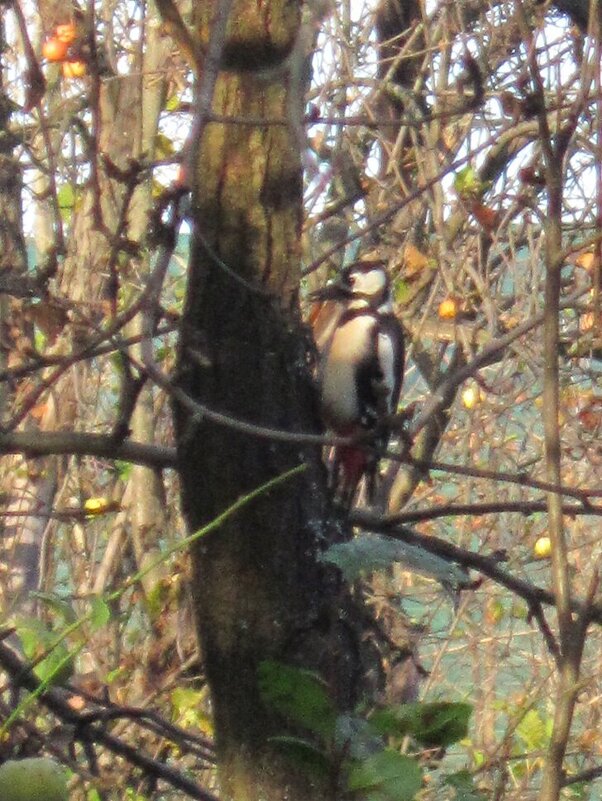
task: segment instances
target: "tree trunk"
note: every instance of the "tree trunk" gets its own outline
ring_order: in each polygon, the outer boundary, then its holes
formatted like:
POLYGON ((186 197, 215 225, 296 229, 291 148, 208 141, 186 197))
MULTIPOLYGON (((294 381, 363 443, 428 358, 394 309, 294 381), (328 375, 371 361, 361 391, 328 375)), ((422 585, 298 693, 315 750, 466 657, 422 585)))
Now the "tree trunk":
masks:
MULTIPOLYGON (((131 476, 131 539, 138 569, 146 569, 159 559, 159 539, 166 529, 165 490, 160 472, 141 465, 134 465, 131 476)), ((150 159, 154 158, 159 119, 166 91, 166 81, 157 77, 165 72, 168 55, 168 44, 156 25, 147 24, 139 56, 141 78, 140 97, 140 126, 134 152, 136 157, 145 156, 150 159)), ((148 381, 142 389, 132 414, 130 427, 132 438, 138 441, 151 442, 155 441, 155 425, 154 394, 152 385, 148 381)), ((151 182, 144 182, 135 191, 129 212, 129 237, 136 242, 144 244, 149 224, 149 216, 153 202, 151 182)), ((150 269, 150 253, 144 248, 138 258, 130 259, 131 282, 147 282, 150 269)), ((166 566, 162 562, 140 579, 147 602, 155 594, 160 580, 164 577, 166 566)), ((138 315, 128 327, 128 333, 132 336, 143 334, 143 315, 138 315)), ((130 349, 137 361, 142 361, 141 349, 138 345, 130 349)))
MULTIPOLYGON (((32 326, 24 311, 25 304, 20 294, 27 271, 27 256, 22 224, 22 175, 14 154, 18 141, 9 130, 9 122, 13 107, 10 98, 4 92, 2 65, 0 65, 0 279, 3 285, 0 297, 0 370, 14 366, 29 357, 32 347, 32 326)), ((53 494, 52 481, 48 481, 39 467, 27 467, 21 455, 4 459, 0 476, 0 485, 4 491, 7 518, 3 522, 0 538, 0 561, 3 567, 0 577, 0 608, 4 614, 10 609, 14 611, 32 589, 36 589, 39 575, 38 553, 46 525, 49 500, 53 494)), ((15 393, 13 382, 3 381, 0 385, 0 416, 4 422, 9 415, 15 393)), ((0 53, 5 49, 4 20, 0 18, 0 53)))
MULTIPOLYGON (((180 405, 176 407, 183 504, 189 527, 193 531, 217 516, 243 494, 302 463, 306 470, 253 502, 194 547, 195 605, 206 672, 212 693, 223 799, 315 799, 332 797, 277 757, 267 738, 287 733, 287 723, 261 702, 256 670, 262 660, 273 659, 319 669, 342 708, 354 702, 355 664, 352 627, 343 627, 336 610, 337 582, 317 559, 330 534, 323 525, 326 501, 324 474, 319 448, 277 441, 204 420, 194 421, 180 405)), ((314 390, 310 370, 310 348, 301 326, 297 300, 302 189, 299 144, 291 125, 208 123, 200 143, 193 206, 195 226, 189 272, 188 295, 182 327, 178 379, 181 388, 202 403, 237 420, 293 432, 318 431, 314 390)), ((258 69, 290 51, 299 23, 297 5, 273 0, 260 6, 250 2, 235 3, 224 53, 248 52, 253 54, 258 69)), ((235 70, 220 74, 214 95, 213 113, 252 120, 286 119, 291 89, 282 78, 271 83, 235 70)), ((198 5, 201 36, 210 24, 211 4, 198 5)))

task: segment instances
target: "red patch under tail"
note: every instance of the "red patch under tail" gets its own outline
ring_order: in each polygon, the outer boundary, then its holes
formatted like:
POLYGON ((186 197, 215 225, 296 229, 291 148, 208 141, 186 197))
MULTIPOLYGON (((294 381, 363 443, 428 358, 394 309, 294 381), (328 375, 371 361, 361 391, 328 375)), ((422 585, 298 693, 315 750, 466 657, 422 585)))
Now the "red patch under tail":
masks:
POLYGON ((366 470, 368 462, 367 454, 364 450, 351 446, 341 446, 335 449, 335 464, 337 467, 337 491, 343 501, 351 503, 357 488, 366 470))

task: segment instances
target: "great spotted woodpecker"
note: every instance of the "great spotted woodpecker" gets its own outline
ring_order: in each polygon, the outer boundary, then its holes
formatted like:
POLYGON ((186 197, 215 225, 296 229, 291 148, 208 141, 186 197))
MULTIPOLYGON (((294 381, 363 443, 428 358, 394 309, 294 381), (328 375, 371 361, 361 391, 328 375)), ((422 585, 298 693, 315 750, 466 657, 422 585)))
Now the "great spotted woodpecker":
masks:
MULTIPOLYGON (((351 437, 366 431, 376 431, 375 446, 384 447, 388 439, 386 428, 378 433, 379 423, 397 411, 404 369, 404 339, 401 325, 393 313, 390 280, 383 264, 378 262, 358 262, 345 269, 338 280, 311 294, 310 300, 337 303, 330 329, 326 328, 318 342, 320 353, 320 381, 322 414, 327 427, 337 435, 351 437)), ((377 461, 362 445, 336 446, 331 457, 331 483, 341 501, 350 505, 362 477, 366 475, 368 501, 373 499, 377 461)))

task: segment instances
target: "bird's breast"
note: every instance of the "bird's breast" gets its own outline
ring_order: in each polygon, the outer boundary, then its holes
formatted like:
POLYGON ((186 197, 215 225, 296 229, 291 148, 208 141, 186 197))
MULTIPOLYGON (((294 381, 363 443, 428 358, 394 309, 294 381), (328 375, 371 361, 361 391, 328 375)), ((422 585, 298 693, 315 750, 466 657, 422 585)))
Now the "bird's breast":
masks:
POLYGON ((376 323, 373 315, 358 315, 340 323, 332 337, 323 362, 321 374, 323 411, 327 423, 334 428, 339 430, 359 421, 362 415, 361 401, 358 392, 357 378, 359 370, 374 356, 374 330, 376 323))

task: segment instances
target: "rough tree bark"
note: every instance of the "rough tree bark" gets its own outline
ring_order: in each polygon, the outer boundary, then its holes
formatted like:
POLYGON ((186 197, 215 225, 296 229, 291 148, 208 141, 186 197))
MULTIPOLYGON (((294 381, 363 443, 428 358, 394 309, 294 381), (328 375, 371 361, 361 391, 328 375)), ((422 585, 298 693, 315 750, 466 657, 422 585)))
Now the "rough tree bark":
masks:
MULTIPOLYGON (((354 632, 337 611, 338 582, 317 560, 330 534, 324 527, 326 504, 324 472, 318 447, 270 440, 229 427, 192 419, 182 407, 175 407, 184 511, 191 531, 211 520, 240 496, 302 463, 307 470, 249 505, 238 516, 198 543, 194 550, 195 604, 206 673, 211 687, 223 799, 332 798, 332 789, 312 787, 307 777, 296 775, 267 742, 270 735, 285 734, 288 725, 261 701, 256 671, 260 661, 271 658, 320 670, 342 708, 354 703, 357 670, 354 632)), ((208 123, 200 143, 193 200, 194 232, 190 261, 188 293, 181 333, 178 384, 200 402, 237 419, 292 432, 318 430, 308 342, 302 332, 297 297, 300 272, 301 172, 299 142, 292 125, 221 123, 208 123)), ((260 4, 243 0, 234 4, 224 49, 231 68, 219 76, 213 99, 214 114, 253 120, 285 120, 290 109, 291 88, 282 77, 270 83, 256 74, 261 68, 284 60, 294 43, 299 24, 299 5, 276 0, 260 4), (237 70, 236 53, 252 55, 253 70, 237 70)), ((197 22, 201 38, 206 40, 214 5, 197 4, 197 22)))

